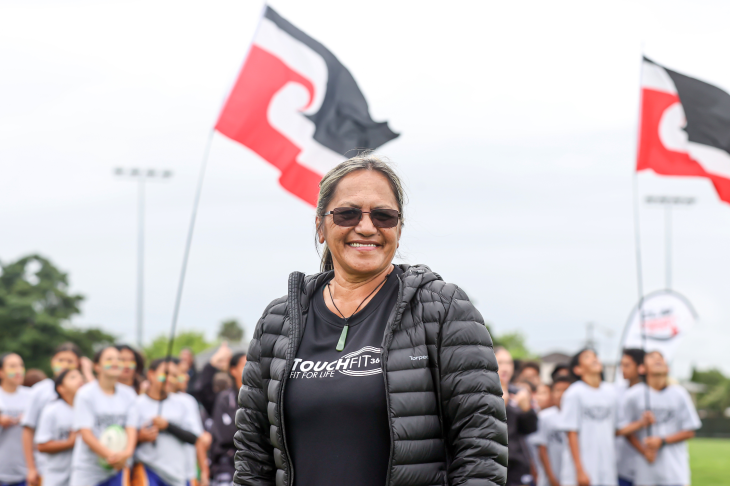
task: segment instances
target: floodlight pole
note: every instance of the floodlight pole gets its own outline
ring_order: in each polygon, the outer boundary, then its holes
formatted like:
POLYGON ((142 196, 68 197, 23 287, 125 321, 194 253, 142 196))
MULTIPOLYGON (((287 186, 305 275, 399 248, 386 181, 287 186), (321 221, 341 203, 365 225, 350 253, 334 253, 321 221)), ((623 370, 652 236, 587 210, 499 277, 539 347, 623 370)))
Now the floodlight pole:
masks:
POLYGON ((657 204, 663 206, 664 210, 665 263, 665 288, 669 291, 672 287, 672 208, 676 205, 682 205, 687 206, 692 205, 696 200, 692 197, 668 196, 647 196, 646 201, 647 204, 657 204))
POLYGON ((145 170, 136 168, 128 169, 120 168, 116 168, 113 173, 119 177, 137 181, 138 192, 137 203, 137 220, 138 225, 137 244, 137 277, 136 300, 136 337, 137 347, 141 350, 143 345, 144 311, 144 279, 145 205, 145 185, 148 180, 153 181, 168 180, 172 175, 172 171, 168 170, 159 171, 152 169, 145 170))

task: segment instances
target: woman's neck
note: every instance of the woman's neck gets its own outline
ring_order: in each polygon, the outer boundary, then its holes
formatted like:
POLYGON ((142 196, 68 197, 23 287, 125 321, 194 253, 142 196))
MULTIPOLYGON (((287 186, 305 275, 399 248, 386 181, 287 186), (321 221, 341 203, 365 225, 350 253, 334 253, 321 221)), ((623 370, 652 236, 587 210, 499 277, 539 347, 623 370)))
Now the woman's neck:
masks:
POLYGON ((157 401, 161 401, 163 398, 161 389, 153 389, 151 386, 147 391, 147 395, 152 399, 157 401))
POLYGON ((373 291, 380 286, 386 277, 393 269, 392 263, 378 273, 367 276, 359 276, 349 275, 336 269, 333 278, 329 284, 329 290, 327 288, 323 289, 325 298, 328 308, 337 314, 335 309, 330 308, 331 301, 329 297, 329 291, 332 292, 332 297, 340 310, 346 318, 353 314, 358 307, 362 309, 373 297, 377 293, 373 291))
POLYGON ((582 379, 586 384, 594 388, 599 388, 602 380, 600 374, 592 374, 588 375, 583 375, 582 379))
POLYGON ((3 390, 7 393, 14 393, 17 391, 18 385, 15 384, 6 379, 2 382, 1 386, 3 390))
POLYGON ((107 377, 102 375, 98 377, 98 383, 103 392, 107 394, 111 395, 115 393, 115 386, 117 381, 115 378, 107 377))
POLYGON ((76 394, 72 395, 66 394, 62 396, 62 398, 69 406, 73 406, 73 403, 75 395, 76 394))

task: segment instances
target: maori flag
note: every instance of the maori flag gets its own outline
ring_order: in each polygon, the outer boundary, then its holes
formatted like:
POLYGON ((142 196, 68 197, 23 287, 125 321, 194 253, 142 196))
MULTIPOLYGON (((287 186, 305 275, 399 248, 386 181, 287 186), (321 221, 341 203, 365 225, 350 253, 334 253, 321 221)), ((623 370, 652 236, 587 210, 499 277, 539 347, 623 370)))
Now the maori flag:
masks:
POLYGON ((354 155, 356 149, 374 149, 399 136, 388 128, 387 122, 375 122, 370 116, 366 99, 351 74, 328 49, 293 25, 267 6, 246 60, 219 117, 215 129, 229 138, 244 145, 281 171, 280 183, 285 189, 309 204, 316 205, 319 181, 327 171, 346 158, 344 154, 354 155))
POLYGON ((660 175, 705 177, 711 180, 721 200, 730 203, 730 94, 712 85, 665 68, 644 57, 642 71, 642 96, 640 134, 637 171, 649 169, 660 175))

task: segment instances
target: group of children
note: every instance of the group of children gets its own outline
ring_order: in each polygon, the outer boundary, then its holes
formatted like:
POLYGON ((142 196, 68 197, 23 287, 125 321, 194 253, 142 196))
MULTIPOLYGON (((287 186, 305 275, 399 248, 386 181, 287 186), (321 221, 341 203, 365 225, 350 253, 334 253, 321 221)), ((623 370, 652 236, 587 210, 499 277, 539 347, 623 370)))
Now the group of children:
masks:
POLYGON ((517 380, 510 384, 511 373, 502 373, 502 363, 512 360, 504 350, 496 350, 507 403, 508 425, 511 413, 523 427, 514 429, 509 439, 520 443, 523 433, 531 462, 520 469, 519 464, 513 466, 511 456, 508 471, 508 485, 568 486, 682 486, 690 484, 689 458, 686 443, 702 425, 689 395, 683 387, 668 383, 668 366, 660 351, 624 350, 621 362, 624 382, 616 385, 603 381, 603 367, 594 350, 584 349, 575 355, 569 364, 555 368, 550 386, 539 383, 539 368, 518 373, 517 380), (534 392, 531 406, 520 405, 522 393, 534 392), (530 427, 530 418, 536 416, 536 426, 530 427))
POLYGON ((51 360, 54 377, 39 382, 31 388, 22 386, 25 370, 22 357, 12 352, 0 356, 0 486, 163 486, 187 486, 197 481, 206 486, 209 480, 207 450, 211 442, 210 434, 204 431, 197 401, 186 392, 188 373, 181 372, 177 358, 153 360, 143 376, 138 366, 139 357, 127 346, 108 346, 98 351, 89 366, 94 372, 83 373, 84 359, 76 345, 68 343, 58 347, 51 360), (144 378, 145 387, 138 386, 144 378))

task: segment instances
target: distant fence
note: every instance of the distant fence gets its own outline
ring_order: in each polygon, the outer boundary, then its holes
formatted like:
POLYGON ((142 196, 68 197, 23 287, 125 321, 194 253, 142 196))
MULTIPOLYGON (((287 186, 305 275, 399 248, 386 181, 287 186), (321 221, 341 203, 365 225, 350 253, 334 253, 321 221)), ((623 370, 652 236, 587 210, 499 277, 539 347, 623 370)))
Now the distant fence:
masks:
POLYGON ((699 437, 717 437, 730 438, 730 418, 717 417, 715 418, 707 418, 702 420, 702 427, 697 431, 696 435, 699 437))

